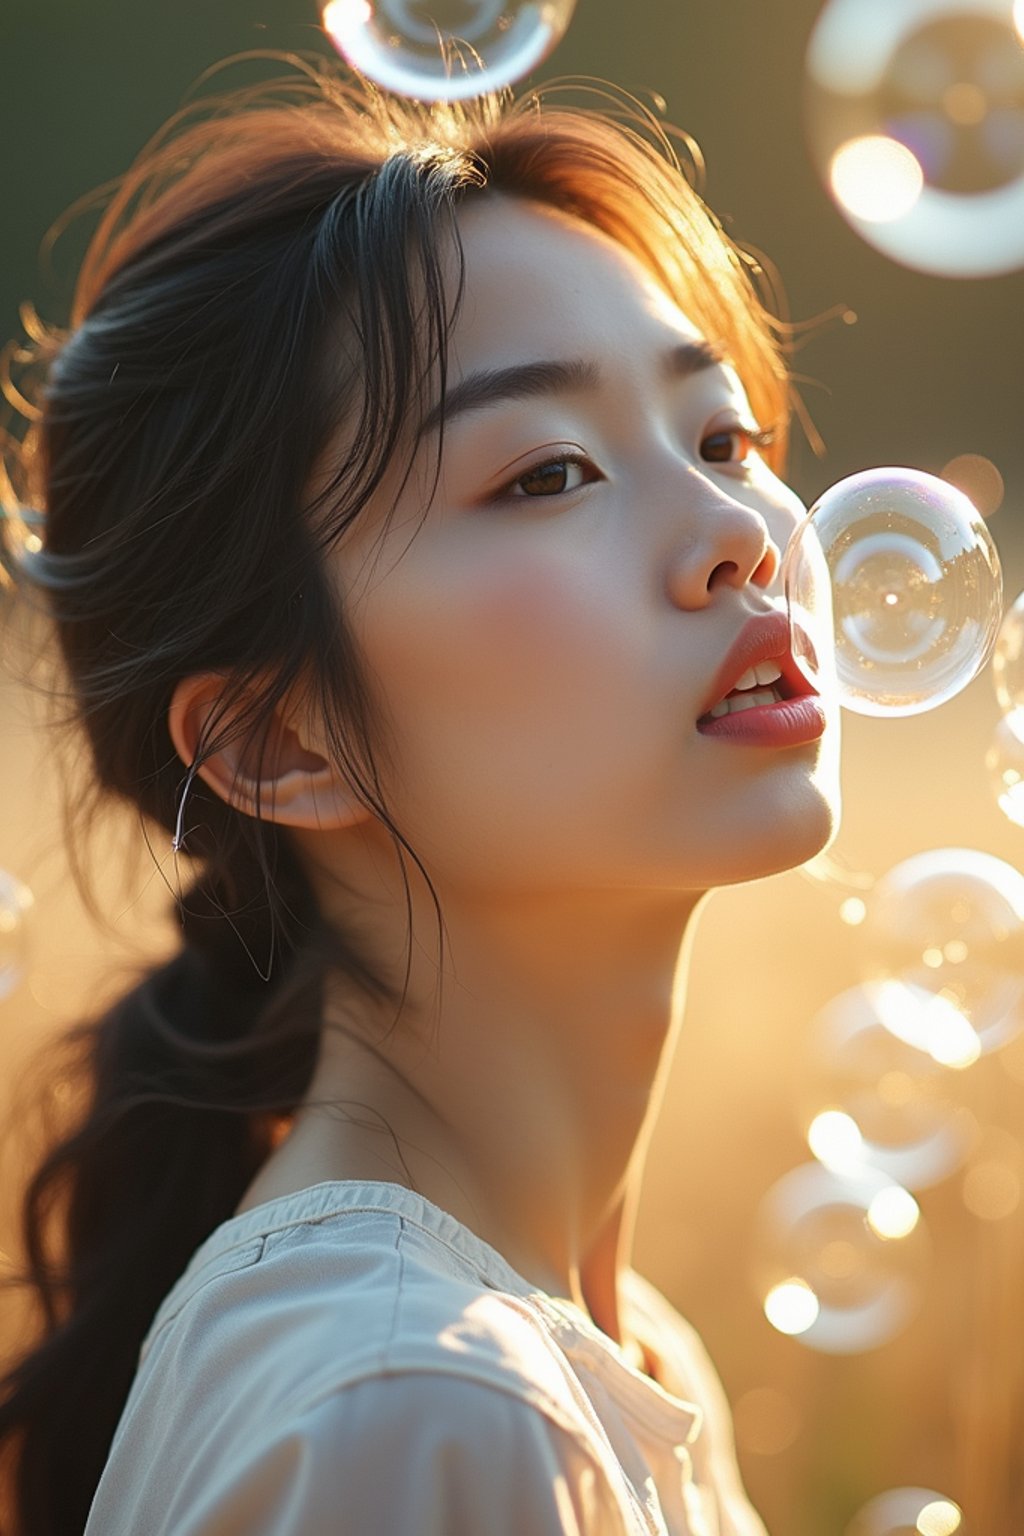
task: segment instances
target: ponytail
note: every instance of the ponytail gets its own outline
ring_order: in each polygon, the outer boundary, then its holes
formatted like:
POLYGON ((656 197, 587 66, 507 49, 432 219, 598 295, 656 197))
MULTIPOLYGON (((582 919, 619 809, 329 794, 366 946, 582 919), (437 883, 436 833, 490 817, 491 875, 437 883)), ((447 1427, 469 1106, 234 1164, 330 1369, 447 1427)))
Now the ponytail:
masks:
POLYGON ((5 1378, 0 1406, 0 1443, 16 1429, 20 1440, 14 1494, 25 1536, 80 1533, 134 1374, 140 1346, 160 1302, 201 1242, 232 1213, 273 1144, 280 1122, 297 1108, 314 1069, 320 1022, 324 956, 315 902, 297 861, 282 847, 275 880, 290 915, 290 931, 274 935, 274 957, 264 980, 247 954, 268 946, 267 908, 260 912, 238 870, 200 878, 183 902, 184 946, 95 1021, 72 1029, 63 1045, 79 1080, 90 1084, 88 1101, 77 1125, 48 1153, 28 1185, 23 1211, 26 1280, 37 1296, 43 1322, 42 1340, 5 1378), (59 1252, 53 1252, 53 1231, 64 1233, 59 1252))

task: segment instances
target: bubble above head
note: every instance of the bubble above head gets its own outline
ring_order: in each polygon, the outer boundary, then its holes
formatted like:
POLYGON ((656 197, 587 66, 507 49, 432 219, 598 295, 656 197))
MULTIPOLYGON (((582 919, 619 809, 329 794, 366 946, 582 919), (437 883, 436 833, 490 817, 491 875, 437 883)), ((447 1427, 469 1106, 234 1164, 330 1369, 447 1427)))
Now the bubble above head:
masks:
POLYGON ((577 0, 330 0, 322 6, 322 23, 327 36, 348 64, 389 92, 426 101, 467 99, 506 86, 524 77, 545 58, 565 34, 577 0))
POLYGON ((849 223, 870 245, 910 268, 945 276, 972 277, 1011 271, 1024 264, 1024 49, 1020 30, 1021 6, 1006 0, 828 0, 812 33, 807 56, 807 116, 812 152, 825 183, 849 223))
POLYGON ((812 683, 819 685, 832 645, 824 627, 831 613, 835 684, 841 704, 856 713, 878 716, 908 716, 934 708, 958 694, 986 663, 994 647, 1002 615, 1002 577, 997 551, 983 518, 963 493, 948 482, 916 470, 887 468, 864 471, 839 482, 822 495, 796 530, 784 554, 783 579, 790 615, 794 659, 812 683))
POLYGON ((916 1487, 904 1487, 889 1490, 873 1499, 860 1510, 846 1528, 843 1536, 961 1536, 964 1530, 962 1510, 956 1503, 937 1491, 916 1487))

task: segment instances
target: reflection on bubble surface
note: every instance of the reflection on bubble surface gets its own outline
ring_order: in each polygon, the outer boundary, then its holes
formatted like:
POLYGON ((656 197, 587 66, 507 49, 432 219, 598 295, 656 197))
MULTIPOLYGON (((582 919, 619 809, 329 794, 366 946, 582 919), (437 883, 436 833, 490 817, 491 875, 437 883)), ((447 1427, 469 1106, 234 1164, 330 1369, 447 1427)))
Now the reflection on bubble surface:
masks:
POLYGON ((1013 270, 1024 263, 1024 57, 1018 29, 1020 14, 1008 0, 828 0, 812 33, 807 56, 807 119, 813 156, 842 213, 869 244, 909 267, 949 276, 978 276, 1013 270), (874 142, 876 163, 884 172, 872 190, 863 177, 850 179, 836 174, 852 144, 874 142), (887 167, 903 166, 889 186, 887 167))
POLYGON ((322 9, 323 28, 333 44, 351 66, 390 92, 423 100, 455 100, 473 97, 523 78, 554 48, 567 29, 577 0, 330 0, 322 9))
POLYGON ((758 1274, 765 1313, 772 1325, 812 1348, 834 1354, 857 1353, 884 1343, 905 1327, 917 1305, 920 1277, 928 1248, 912 1197, 904 1191, 894 1197, 892 1180, 866 1169, 856 1176, 839 1175, 814 1162, 791 1170, 768 1191, 759 1210, 758 1274))
POLYGON ((791 539, 784 557, 783 580, 790 614, 794 657, 808 679, 827 688, 832 679, 820 679, 818 658, 831 649, 822 633, 823 589, 827 585, 831 601, 835 678, 841 704, 858 713, 880 716, 906 716, 932 709, 954 697, 970 682, 992 654, 1002 616, 1002 579, 998 554, 983 519, 963 493, 945 480, 907 468, 867 470, 836 483, 819 498, 791 539))

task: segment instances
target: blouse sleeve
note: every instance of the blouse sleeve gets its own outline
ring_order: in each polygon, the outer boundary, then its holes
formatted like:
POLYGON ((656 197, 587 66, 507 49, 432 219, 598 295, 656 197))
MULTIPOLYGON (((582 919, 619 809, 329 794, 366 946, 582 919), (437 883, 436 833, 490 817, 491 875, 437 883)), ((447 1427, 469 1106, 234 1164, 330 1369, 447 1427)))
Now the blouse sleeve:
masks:
POLYGON ((342 1389, 310 1409, 241 1465, 228 1468, 175 1536, 377 1536, 523 1536, 629 1536, 635 1526, 599 1460, 578 1437, 526 1401, 486 1383, 430 1372, 374 1377, 342 1389))

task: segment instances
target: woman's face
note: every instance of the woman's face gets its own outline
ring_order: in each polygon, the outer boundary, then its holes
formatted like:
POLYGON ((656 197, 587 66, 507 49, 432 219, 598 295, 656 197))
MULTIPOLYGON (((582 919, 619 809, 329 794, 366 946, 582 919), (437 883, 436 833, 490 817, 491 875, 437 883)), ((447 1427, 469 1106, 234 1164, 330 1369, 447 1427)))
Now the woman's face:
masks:
POLYGON ((333 555, 356 637, 391 718, 394 757, 382 783, 392 815, 436 881, 480 893, 583 888, 698 889, 772 873, 810 859, 830 837, 837 800, 837 719, 769 741, 731 726, 709 730, 706 714, 740 669, 726 660, 751 620, 778 609, 780 552, 805 509, 755 451, 756 422, 736 373, 702 347, 699 333, 632 255, 593 229, 541 205, 490 196, 460 215, 466 270, 465 299, 451 340, 445 433, 439 485, 425 518, 438 440, 430 427, 385 533, 387 494, 333 555))

